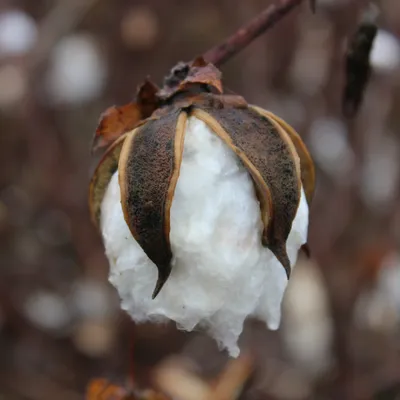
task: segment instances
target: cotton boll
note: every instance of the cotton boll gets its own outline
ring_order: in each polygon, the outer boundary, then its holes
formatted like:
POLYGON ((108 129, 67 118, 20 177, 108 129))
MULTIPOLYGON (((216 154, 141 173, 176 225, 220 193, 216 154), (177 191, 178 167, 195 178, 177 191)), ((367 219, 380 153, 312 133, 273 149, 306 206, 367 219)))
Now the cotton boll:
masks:
MULTIPOLYGON (((102 204, 101 226, 107 255, 110 262, 110 281, 117 289, 121 298, 121 305, 135 321, 157 321, 175 320, 180 329, 191 331, 196 327, 202 327, 224 348, 233 356, 240 354, 237 342, 247 316, 255 315, 276 330, 279 324, 282 297, 287 284, 286 273, 271 251, 261 245, 262 224, 259 205, 251 178, 236 156, 202 121, 192 117, 188 120, 181 168, 171 208, 171 224, 170 239, 173 256, 171 275, 156 299, 151 299, 157 277, 157 269, 133 238, 124 220, 120 200, 120 192, 117 172, 112 178, 102 204)), ((303 192, 300 204, 288 241, 287 248, 292 265, 296 262, 298 249, 306 241, 308 221, 308 207, 303 192)))
POLYGON ((79 281, 73 292, 73 302, 77 312, 82 318, 99 319, 105 319, 114 313, 113 300, 110 295, 107 287, 99 284, 97 282, 90 280, 85 281, 79 281))
POLYGON ((320 118, 313 123, 310 130, 310 145, 313 151, 314 158, 321 168, 327 173, 337 179, 346 179, 353 166, 354 159, 354 155, 349 148, 346 129, 343 123, 333 118, 320 118))
POLYGON ((99 95, 104 86, 106 74, 106 66, 97 42, 91 36, 82 34, 78 35, 72 35, 63 39, 58 43, 53 52, 51 66, 47 76, 47 90, 52 101, 59 103, 80 103, 89 101, 99 95))
POLYGON ((323 374, 330 365, 331 361, 332 325, 329 315, 329 309, 327 296, 321 274, 318 270, 318 267, 307 260, 299 263, 288 288, 283 307, 284 311, 284 320, 285 328, 283 332, 286 346, 290 356, 302 370, 310 375, 317 376, 323 374))
MULTIPOLYGON (((258 305, 255 315, 263 321, 267 315, 267 324, 270 329, 275 330, 279 328, 281 315, 281 302, 288 282, 282 278, 282 272, 279 263, 274 256, 272 259, 265 259, 265 263, 269 265, 274 264, 274 268, 271 268, 268 279, 264 284, 264 293, 258 305), (277 294, 271 298, 270 293, 277 294)), ((292 229, 287 242, 287 251, 292 267, 297 261, 298 250, 306 241, 308 230, 308 208, 304 194, 302 194, 298 211, 296 217, 293 222, 292 229)), ((265 254, 272 255, 269 251, 265 254)))
POLYGON ((0 56, 16 56, 21 55, 31 50, 36 41, 37 35, 37 27, 32 17, 19 10, 12 10, 0 14, 0 56))
POLYGON ((399 68, 400 64, 400 45, 398 39, 393 35, 383 30, 379 30, 375 39, 373 45, 371 53, 371 65, 375 71, 382 73, 389 73, 399 68))
POLYGON ((398 328, 400 321, 400 290, 398 284, 400 280, 400 255, 397 253, 389 253, 383 260, 377 278, 376 285, 368 291, 364 292, 357 303, 356 312, 356 320, 361 326, 383 332, 394 332, 398 328))
POLYGON ((29 320, 36 326, 41 329, 61 333, 68 325, 70 321, 70 316, 67 304, 60 296, 49 292, 40 291, 28 298, 24 306, 25 313, 29 320))

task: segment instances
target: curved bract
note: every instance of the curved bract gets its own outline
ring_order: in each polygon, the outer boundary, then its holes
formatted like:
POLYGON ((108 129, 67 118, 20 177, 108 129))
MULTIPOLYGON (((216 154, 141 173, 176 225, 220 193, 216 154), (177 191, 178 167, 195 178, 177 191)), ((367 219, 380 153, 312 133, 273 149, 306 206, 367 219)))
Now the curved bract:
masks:
POLYGON ((95 225, 98 229, 100 225, 100 211, 102 202, 109 183, 113 174, 117 171, 119 159, 123 143, 128 134, 124 134, 109 147, 101 159, 94 172, 89 187, 89 209, 92 221, 95 225))
POLYGON ((237 109, 230 107, 220 109, 200 109, 194 108, 193 115, 204 121, 234 152, 240 159, 252 177, 255 184, 256 193, 261 205, 261 217, 264 226, 262 241, 265 246, 269 247, 284 267, 288 277, 290 276, 290 262, 286 252, 286 241, 299 204, 301 184, 298 176, 300 172, 297 154, 293 150, 285 136, 266 118, 249 109, 237 109))
POLYGON ((301 138, 299 134, 287 123, 282 119, 271 112, 263 109, 257 106, 250 106, 256 111, 279 124, 286 132, 289 136, 293 144, 300 159, 301 167, 301 175, 303 187, 305 192, 308 204, 310 205, 314 194, 315 186, 315 169, 313 161, 309 152, 307 148, 301 138))
POLYGON ((170 228, 170 211, 175 188, 179 175, 183 149, 183 144, 187 113, 178 110, 155 120, 151 120, 128 136, 123 146, 119 162, 119 180, 121 191, 121 203, 125 219, 133 236, 157 267, 159 276, 153 296, 157 295, 168 278, 171 270, 170 264, 172 257, 169 238, 170 228))

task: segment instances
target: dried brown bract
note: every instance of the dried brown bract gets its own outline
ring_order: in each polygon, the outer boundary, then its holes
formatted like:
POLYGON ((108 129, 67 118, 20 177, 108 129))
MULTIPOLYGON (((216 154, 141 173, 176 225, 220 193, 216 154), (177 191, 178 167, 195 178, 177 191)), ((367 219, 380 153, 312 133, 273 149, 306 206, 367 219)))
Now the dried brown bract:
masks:
POLYGON ((360 108, 365 90, 371 74, 370 55, 375 37, 377 33, 377 26, 371 22, 367 21, 361 23, 354 34, 349 43, 346 58, 346 84, 343 95, 343 112, 346 117, 350 118, 355 116, 360 108))
POLYGON ((147 80, 139 87, 136 97, 136 101, 119 107, 113 106, 109 108, 102 114, 92 142, 92 152, 108 146, 125 133, 131 130, 139 124, 144 119, 149 117, 155 110, 158 106, 158 100, 156 96, 158 89, 154 84, 147 80))
POLYGON ((128 389, 122 386, 117 385, 108 381, 108 380, 101 378, 97 379, 93 379, 89 384, 87 388, 86 400, 167 400, 166 396, 160 393, 156 392, 152 390, 145 390, 141 391, 128 389))

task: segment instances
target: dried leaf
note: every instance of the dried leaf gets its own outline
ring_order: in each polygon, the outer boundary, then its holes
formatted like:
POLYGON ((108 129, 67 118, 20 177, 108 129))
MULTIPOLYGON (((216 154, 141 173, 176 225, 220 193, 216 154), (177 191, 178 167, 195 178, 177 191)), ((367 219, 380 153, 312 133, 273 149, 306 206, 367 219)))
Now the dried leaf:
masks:
POLYGON ((105 379, 99 378, 101 379, 93 379, 89 384, 87 388, 86 396, 86 400, 167 400, 166 396, 160 393, 156 392, 152 390, 145 390, 141 391, 135 390, 130 390, 118 385, 112 383, 105 379))
POLYGON ((116 385, 111 383, 105 379, 93 379, 89 384, 87 388, 86 400, 134 400, 127 390, 122 387, 116 385))
POLYGON ((140 107, 143 117, 143 118, 147 118, 151 116, 155 109, 159 106, 159 102, 157 96, 159 89, 155 84, 153 84, 150 80, 146 79, 143 84, 139 86, 138 91, 136 97, 136 102, 140 107))
MULTIPOLYGON (((188 90, 195 85, 200 85, 207 86, 209 90, 218 93, 222 93, 223 91, 221 79, 221 73, 217 67, 210 63, 205 62, 202 57, 197 57, 191 64, 181 63, 174 67, 170 74, 166 79, 164 88, 158 92, 157 96, 163 101, 167 101, 177 94, 182 91, 188 90)), ((202 90, 202 92, 206 92, 208 90, 202 90)))
POLYGON ((205 60, 202 56, 198 56, 192 61, 191 65, 192 69, 194 67, 204 67, 208 65, 209 65, 209 63, 205 61, 205 60))
POLYGON ((158 100, 156 96, 158 88, 147 79, 139 88, 136 97, 136 101, 119 107, 115 106, 110 107, 101 115, 100 120, 93 139, 92 148, 92 152, 108 146, 125 133, 130 131, 136 127, 143 120, 151 116, 158 106, 158 100))
POLYGON ((123 146, 119 163, 119 179, 121 190, 121 202, 126 222, 130 229, 132 234, 149 258, 154 262, 158 269, 158 280, 153 295, 153 299, 159 293, 169 276, 171 269, 170 263, 172 256, 169 239, 170 227, 170 210, 176 185, 178 179, 183 150, 183 144, 187 114, 176 110, 158 119, 151 120, 128 136, 123 146))
POLYGON ((346 57, 346 85, 343 94, 342 106, 344 115, 349 118, 355 117, 361 105, 364 93, 371 74, 370 55, 375 37, 377 33, 377 26, 370 22, 363 22, 358 28, 350 42, 346 57))
POLYGON ((110 107, 101 115, 99 124, 96 130, 92 145, 92 152, 96 151, 101 148, 107 147, 122 135, 131 130, 141 121, 142 117, 140 107, 135 103, 130 103, 126 105, 118 107, 114 106, 110 107))
POLYGON ((300 198, 300 162, 293 145, 285 131, 277 124, 251 109, 241 109, 226 107, 222 109, 207 108, 203 109, 195 108, 191 114, 204 121, 234 152, 235 152, 249 172, 253 179, 261 207, 261 215, 264 226, 262 238, 263 245, 268 247, 275 255, 284 267, 289 278, 291 268, 286 249, 286 241, 291 229, 292 223, 297 211, 300 198))
POLYGON ((213 64, 207 63, 201 58, 196 58, 193 63, 186 78, 179 86, 181 90, 185 88, 187 84, 194 83, 198 83, 208 85, 213 87, 217 89, 219 93, 222 93, 223 91, 221 80, 221 72, 213 64))

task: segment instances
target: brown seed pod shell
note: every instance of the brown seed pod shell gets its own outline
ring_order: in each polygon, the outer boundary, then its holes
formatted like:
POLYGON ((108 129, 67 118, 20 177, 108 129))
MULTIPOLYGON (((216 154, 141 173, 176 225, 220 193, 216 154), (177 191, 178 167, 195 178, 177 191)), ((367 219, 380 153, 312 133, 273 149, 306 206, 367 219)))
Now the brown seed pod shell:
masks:
POLYGON ((225 107, 220 109, 204 108, 194 108, 191 114, 205 122, 238 156, 252 177, 261 206, 261 216, 264 226, 262 238, 262 243, 270 249, 281 263, 289 278, 291 268, 289 259, 286 251, 286 242, 299 204, 301 187, 299 159, 292 142, 286 132, 278 124, 250 108, 244 109, 225 107))
POLYGON ((185 112, 176 110, 157 119, 151 119, 128 136, 125 141, 121 152, 118 169, 121 194, 121 202, 125 220, 130 229, 132 234, 147 255, 156 264, 158 271, 158 280, 153 294, 153 298, 157 295, 170 275, 172 254, 169 240, 170 226, 170 211, 174 193, 180 170, 187 116, 185 112))
POLYGON ((110 146, 102 157, 92 177, 89 188, 89 209, 92 221, 98 229, 100 226, 100 221, 101 205, 109 183, 114 173, 117 171, 119 159, 122 147, 128 133, 120 137, 110 146))
POLYGON ((286 122, 282 119, 276 115, 269 111, 263 109, 257 106, 250 106, 250 107, 269 119, 277 122, 287 133, 292 141, 295 148, 300 159, 301 171, 301 178, 308 205, 311 205, 312 199, 314 194, 315 186, 315 167, 311 156, 299 134, 286 122))

